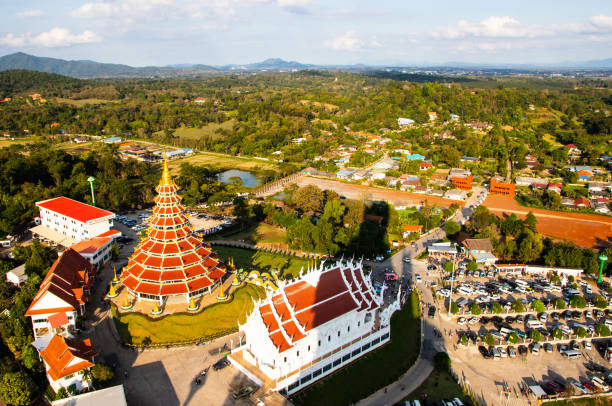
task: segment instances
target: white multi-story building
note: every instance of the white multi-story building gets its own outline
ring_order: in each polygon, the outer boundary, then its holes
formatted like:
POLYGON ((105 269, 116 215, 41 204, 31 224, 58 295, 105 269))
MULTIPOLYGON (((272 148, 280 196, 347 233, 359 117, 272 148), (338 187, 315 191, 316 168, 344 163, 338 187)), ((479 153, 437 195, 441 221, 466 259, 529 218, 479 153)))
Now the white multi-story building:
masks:
POLYGON ((33 232, 40 235, 45 238, 54 232, 66 237, 67 244, 62 243, 62 245, 69 246, 77 242, 89 239, 100 235, 110 230, 113 224, 115 213, 64 197, 57 197, 57 198, 41 201, 36 203, 40 211, 40 226, 34 227, 33 232), (50 234, 47 230, 52 230, 50 234))
POLYGON ((246 343, 233 351, 230 357, 231 362, 253 380, 268 389, 279 391, 284 394, 292 394, 353 361, 390 340, 390 320, 392 313, 400 308, 399 295, 392 304, 383 308, 382 292, 377 295, 369 279, 363 275, 361 262, 339 262, 329 266, 320 266, 303 273, 295 281, 279 282, 279 290, 269 290, 265 299, 256 303, 253 311, 239 330, 244 332, 246 343))

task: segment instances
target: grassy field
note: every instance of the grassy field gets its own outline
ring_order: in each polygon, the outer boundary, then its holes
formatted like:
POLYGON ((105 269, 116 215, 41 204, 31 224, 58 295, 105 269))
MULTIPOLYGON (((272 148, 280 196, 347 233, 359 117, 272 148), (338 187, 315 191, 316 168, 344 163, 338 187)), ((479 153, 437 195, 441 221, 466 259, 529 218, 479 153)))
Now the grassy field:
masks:
POLYGON ((220 124, 214 123, 210 123, 207 125, 200 128, 195 128, 181 127, 176 129, 174 135, 180 138, 184 139, 195 140, 207 135, 214 137, 217 129, 221 129, 228 130, 232 128, 236 122, 236 119, 231 119, 220 124))
POLYGON ((275 170, 277 167, 274 162, 249 158, 245 158, 209 152, 201 152, 186 158, 172 160, 169 164, 170 168, 178 168, 183 162, 187 162, 193 165, 200 166, 209 166, 216 169, 237 169, 249 171, 250 170, 259 170, 270 169, 275 170))
POLYGON ((89 104, 90 105, 99 104, 116 103, 119 101, 93 98, 76 100, 63 98, 55 98, 54 101, 60 104, 69 104, 76 107, 82 107, 89 104))
POLYGON ((553 145, 559 147, 564 146, 556 140, 555 136, 554 138, 551 134, 546 133, 545 135, 544 133, 543 139, 553 145))
POLYGON ((231 235, 221 238, 222 240, 246 242, 251 244, 264 243, 285 243, 286 230, 282 228, 262 223, 247 230, 247 231, 231 235))
POLYGON ((36 139, 32 137, 27 137, 25 138, 18 138, 14 140, 8 139, 3 139, 5 138, 0 139, 0 148, 7 147, 17 144, 25 144, 30 143, 36 141, 36 139))
POLYGON ((151 319, 143 314, 135 313, 120 314, 113 308, 113 318, 121 339, 126 343, 139 344, 146 340, 153 344, 174 343, 201 339, 205 340, 229 333, 237 330, 237 321, 244 323, 247 313, 252 310, 252 298, 263 297, 263 289, 253 285, 247 285, 234 292, 232 300, 228 302, 214 304, 195 314, 186 313, 169 315, 160 319, 151 319))
POLYGON ((280 276, 290 274, 294 276, 298 274, 301 268, 307 268, 309 260, 290 256, 276 254, 260 251, 216 245, 213 249, 219 256, 225 260, 233 258, 234 262, 238 269, 251 270, 264 270, 269 271, 272 269, 280 269, 280 276))
MULTIPOLYGON (((395 313, 391 321, 391 342, 365 355, 346 367, 293 396, 291 400, 297 405, 306 406, 330 405, 339 406, 348 405, 366 397, 377 390, 395 381, 412 366, 418 357, 420 345, 420 319, 413 314, 413 303, 409 299, 403 309, 395 313)), ((418 313, 418 301, 416 304, 418 313)))
POLYGON ((431 401, 443 400, 444 399, 449 400, 458 397, 465 403, 470 399, 463 394, 462 389, 449 372, 445 371, 440 371, 434 370, 422 385, 403 400, 422 400, 425 396, 431 401))

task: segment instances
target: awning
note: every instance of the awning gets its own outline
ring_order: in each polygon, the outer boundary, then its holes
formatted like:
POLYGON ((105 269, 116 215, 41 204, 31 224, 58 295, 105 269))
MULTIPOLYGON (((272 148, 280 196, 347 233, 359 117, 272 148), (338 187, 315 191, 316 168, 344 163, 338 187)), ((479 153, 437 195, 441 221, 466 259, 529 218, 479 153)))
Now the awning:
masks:
POLYGON ((54 329, 55 329, 65 325, 69 323, 66 313, 62 312, 61 312, 59 313, 58 313, 48 317, 48 320, 53 330, 54 329))
POLYGON ((530 389, 533 394, 538 398, 545 396, 547 396, 547 393, 538 385, 532 385, 534 386, 529 386, 530 389))
POLYGON ((52 229, 46 226, 42 225, 38 225, 30 229, 31 232, 43 238, 65 247, 69 247, 75 244, 76 240, 52 229))

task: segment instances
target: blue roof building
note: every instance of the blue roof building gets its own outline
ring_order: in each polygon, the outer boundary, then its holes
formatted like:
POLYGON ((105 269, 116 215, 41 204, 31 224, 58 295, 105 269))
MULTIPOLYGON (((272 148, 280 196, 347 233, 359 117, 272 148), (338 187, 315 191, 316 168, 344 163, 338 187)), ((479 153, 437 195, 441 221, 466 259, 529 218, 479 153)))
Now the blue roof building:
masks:
POLYGON ((418 160, 422 161, 425 160, 425 156, 418 154, 412 154, 406 156, 406 160, 412 161, 413 160, 418 160))

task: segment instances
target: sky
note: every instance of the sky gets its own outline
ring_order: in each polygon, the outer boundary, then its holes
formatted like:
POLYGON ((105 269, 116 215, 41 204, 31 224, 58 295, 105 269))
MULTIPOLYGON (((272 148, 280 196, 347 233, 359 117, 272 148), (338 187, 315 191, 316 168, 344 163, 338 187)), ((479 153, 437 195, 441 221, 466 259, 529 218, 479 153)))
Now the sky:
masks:
POLYGON ((23 52, 39 56, 126 64, 137 66, 197 63, 210 65, 241 64, 276 58, 314 64, 426 65, 460 62, 499 64, 547 64, 612 58, 612 0, 528 0, 494 1, 450 0, 427 1, 402 0, 115 0, 0 0, 0 55, 23 52))

